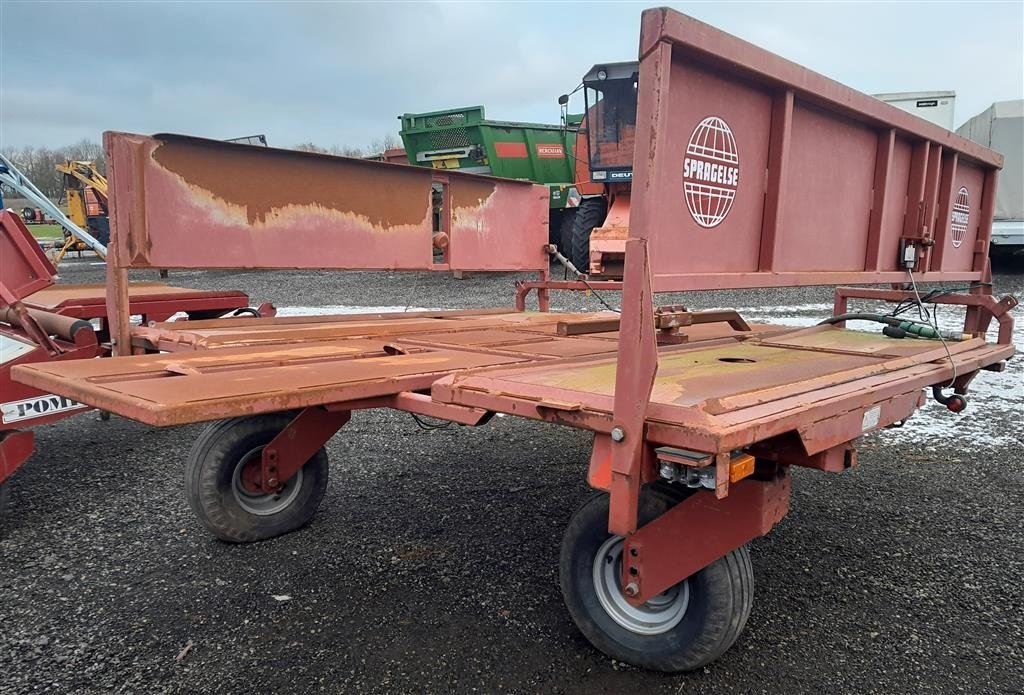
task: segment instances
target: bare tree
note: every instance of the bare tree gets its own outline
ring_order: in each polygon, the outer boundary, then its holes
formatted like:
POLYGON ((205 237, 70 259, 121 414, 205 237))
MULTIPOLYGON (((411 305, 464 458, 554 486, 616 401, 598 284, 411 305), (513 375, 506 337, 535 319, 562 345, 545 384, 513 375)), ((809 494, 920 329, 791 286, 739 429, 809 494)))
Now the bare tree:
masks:
POLYGON ((54 149, 30 146, 5 149, 3 152, 41 192, 53 199, 59 199, 63 192, 63 183, 61 175, 56 171, 56 166, 68 160, 93 161, 101 172, 105 172, 105 160, 102 146, 98 143, 84 138, 77 143, 54 149))
POLYGON ((326 147, 317 145, 311 142, 295 145, 293 149, 301 151, 335 155, 337 156, 358 157, 364 156, 365 152, 360 148, 349 146, 333 145, 326 147))
POLYGON ((383 137, 374 139, 370 145, 369 154, 376 155, 380 155, 390 149, 401 147, 401 141, 393 133, 385 133, 383 137))
POLYGON ((358 158, 382 155, 386 150, 402 146, 398 137, 390 133, 386 133, 382 137, 373 139, 367 148, 348 145, 341 145, 321 146, 311 142, 302 143, 294 146, 295 150, 358 158))
POLYGON ((328 149, 319 146, 311 142, 296 144, 292 149, 305 152, 324 153, 329 153, 328 149))

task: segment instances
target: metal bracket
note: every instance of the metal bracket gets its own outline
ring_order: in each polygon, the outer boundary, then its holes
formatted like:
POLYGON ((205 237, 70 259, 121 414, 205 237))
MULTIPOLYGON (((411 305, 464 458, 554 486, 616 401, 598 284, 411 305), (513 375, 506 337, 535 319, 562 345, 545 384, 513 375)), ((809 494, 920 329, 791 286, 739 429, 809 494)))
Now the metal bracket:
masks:
POLYGON ((733 485, 728 497, 718 499, 709 491, 697 492, 625 539, 622 567, 622 586, 629 589, 624 595, 632 605, 639 606, 753 539, 766 534, 789 512, 790 480, 787 467, 780 467, 775 478, 765 481, 749 478, 733 485))
POLYGON ((351 411, 329 411, 319 407, 303 409, 263 450, 261 462, 260 475, 258 479, 244 479, 243 483, 264 492, 277 490, 295 474, 317 451, 327 441, 350 419, 351 411))

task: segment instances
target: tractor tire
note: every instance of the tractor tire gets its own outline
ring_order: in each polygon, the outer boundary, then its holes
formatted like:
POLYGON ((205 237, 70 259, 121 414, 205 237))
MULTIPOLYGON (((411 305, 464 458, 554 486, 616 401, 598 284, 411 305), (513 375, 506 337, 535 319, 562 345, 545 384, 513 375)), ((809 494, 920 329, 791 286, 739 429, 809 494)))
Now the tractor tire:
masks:
MULTIPOLYGON (((596 648, 613 658, 644 668, 667 672, 691 671, 709 664, 731 647, 743 629, 751 611, 753 595, 753 574, 747 546, 738 548, 638 608, 630 606, 623 597, 620 577, 622 538, 608 533, 608 496, 602 493, 592 497, 577 510, 566 530, 561 548, 560 583, 567 608, 579 629, 596 648)), ((639 511, 641 525, 661 515, 688 495, 686 491, 662 484, 647 486, 641 495, 639 511)))
POLYGON ((572 254, 572 236, 574 223, 577 213, 577 209, 565 209, 562 214, 557 245, 561 254, 567 258, 571 258, 572 254))
POLYGON ((327 486, 329 466, 326 451, 322 447, 276 494, 255 494, 241 484, 241 471, 247 465, 259 465, 263 448, 290 423, 295 414, 275 413, 271 414, 234 418, 211 423, 198 438, 190 453, 185 472, 185 487, 190 506, 202 524, 220 540, 238 543, 269 539, 300 528, 311 520, 320 504, 327 486))
POLYGON ((571 239, 572 252, 569 258, 579 271, 585 274, 589 272, 590 264, 590 238, 593 230, 603 224, 607 215, 607 200, 603 197, 584 198, 577 210, 572 228, 571 239))

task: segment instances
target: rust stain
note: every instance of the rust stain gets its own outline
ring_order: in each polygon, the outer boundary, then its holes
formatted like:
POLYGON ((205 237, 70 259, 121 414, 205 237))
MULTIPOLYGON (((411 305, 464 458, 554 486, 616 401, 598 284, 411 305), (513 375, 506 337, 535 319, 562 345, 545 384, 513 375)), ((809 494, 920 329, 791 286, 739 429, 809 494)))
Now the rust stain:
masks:
POLYGON ((456 181, 451 181, 450 186, 451 204, 454 209, 463 208, 475 209, 484 205, 496 190, 496 184, 490 181, 474 179, 464 179, 456 181))
POLYGON ((249 224, 265 223, 278 217, 288 208, 302 207, 321 208, 361 217, 377 228, 421 225, 429 205, 430 178, 414 168, 380 167, 372 163, 298 153, 176 140, 164 140, 153 152, 152 158, 164 169, 180 177, 188 186, 198 188, 225 202, 245 209, 249 224))

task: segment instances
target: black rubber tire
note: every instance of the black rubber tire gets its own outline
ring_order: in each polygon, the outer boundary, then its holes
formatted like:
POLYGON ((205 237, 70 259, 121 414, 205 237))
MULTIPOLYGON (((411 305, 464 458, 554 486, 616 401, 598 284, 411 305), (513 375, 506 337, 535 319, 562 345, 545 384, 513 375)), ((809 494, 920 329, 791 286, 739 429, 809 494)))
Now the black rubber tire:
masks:
POLYGON ((607 200, 603 197, 584 198, 577 209, 572 228, 571 240, 572 252, 569 257, 573 264, 581 273, 588 273, 590 266, 590 239, 592 231, 603 224, 607 215, 607 200))
MULTIPOLYGON (((595 555, 610 535, 607 530, 608 516, 608 495, 601 493, 590 498, 576 511, 565 532, 561 549, 560 580, 564 600, 571 616, 585 637, 598 649, 613 658, 644 668, 667 672, 689 671, 703 667, 716 659, 732 646, 742 631, 750 614, 753 598, 753 572, 746 545, 731 552, 684 581, 689 582, 689 602, 679 624, 659 635, 644 635, 633 632, 617 624, 600 604, 594 587, 593 566, 595 555)), ((641 524, 649 522, 679 502, 687 493, 666 484, 647 485, 641 496, 639 512, 641 524)))
MULTIPOLYGON (((245 456, 269 443, 294 417, 294 413, 276 413, 217 421, 210 424, 197 439, 189 455, 185 475, 186 494, 192 509, 202 524, 217 537, 228 542, 252 542, 276 537, 300 528, 311 520, 320 504, 327 486, 329 466, 326 452, 323 447, 302 467, 301 487, 289 504, 279 511, 265 515, 254 514, 240 505, 233 490, 235 469, 245 456)), ((287 483, 281 493, 287 493, 287 483)), ((290 482, 296 481, 298 474, 290 482)))
POLYGON ((574 223, 577 213, 577 209, 565 209, 562 214, 559 232, 559 238, 557 243, 560 253, 567 258, 571 259, 572 253, 572 232, 574 223))
POLYGON ((9 483, 5 482, 0 485, 0 538, 3 537, 10 496, 10 488, 9 483))

